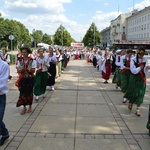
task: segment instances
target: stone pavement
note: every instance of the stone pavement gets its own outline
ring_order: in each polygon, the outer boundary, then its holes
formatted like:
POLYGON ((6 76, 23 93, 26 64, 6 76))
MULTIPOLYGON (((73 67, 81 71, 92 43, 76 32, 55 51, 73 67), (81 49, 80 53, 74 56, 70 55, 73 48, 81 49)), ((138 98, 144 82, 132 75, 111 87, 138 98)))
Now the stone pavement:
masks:
POLYGON ((142 117, 136 117, 135 114, 136 107, 134 106, 132 111, 127 110, 127 104, 122 104, 122 99, 123 95, 120 91, 115 89, 115 85, 109 81, 109 84, 104 84, 98 71, 91 65, 87 64, 85 60, 72 60, 68 65, 68 66, 62 75, 56 81, 56 91, 49 91, 48 88, 46 98, 40 98, 39 103, 33 103, 33 113, 27 113, 21 117, 20 112, 23 108, 16 108, 16 102, 19 94, 17 88, 13 85, 17 77, 15 66, 11 66, 11 74, 13 77, 9 84, 10 91, 7 96, 7 102, 4 120, 10 132, 10 138, 0 149, 1 150, 150 150, 150 139, 146 126, 148 115, 148 105, 150 101, 150 95, 149 88, 147 88, 144 102, 141 107, 142 117))

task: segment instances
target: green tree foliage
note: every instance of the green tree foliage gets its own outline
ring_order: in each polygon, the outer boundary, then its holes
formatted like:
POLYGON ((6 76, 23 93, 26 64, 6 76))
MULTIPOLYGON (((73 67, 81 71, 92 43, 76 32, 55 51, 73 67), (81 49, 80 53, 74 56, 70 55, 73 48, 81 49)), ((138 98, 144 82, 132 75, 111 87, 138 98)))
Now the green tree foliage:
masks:
POLYGON ((8 43, 6 40, 3 40, 2 42, 1 40, 0 47, 5 48, 7 48, 9 44, 8 43))
POLYGON ((37 30, 33 29, 33 31, 31 35, 33 39, 34 44, 35 48, 37 44, 43 42, 42 40, 43 34, 42 30, 37 30))
POLYGON ((101 41, 101 37, 100 33, 97 28, 94 22, 93 22, 87 31, 82 41, 83 42, 85 46, 89 46, 93 47, 97 45, 100 45, 101 41))
POLYGON ((71 36, 69 32, 61 25, 60 26, 56 31, 54 35, 54 44, 57 45, 66 46, 70 46, 71 42, 75 42, 75 41, 71 36))
POLYGON ((42 42, 47 44, 51 45, 52 43, 51 35, 49 35, 45 33, 42 38, 42 42))
POLYGON ((10 49, 11 44, 10 46, 10 44, 11 42, 9 38, 10 35, 13 35, 14 37, 13 42, 12 40, 13 45, 13 49, 22 46, 22 43, 23 45, 25 41, 26 43, 29 42, 29 35, 30 37, 28 29, 21 23, 15 20, 12 20, 0 18, 0 40, 1 42, 6 41, 7 41, 9 49, 10 49))

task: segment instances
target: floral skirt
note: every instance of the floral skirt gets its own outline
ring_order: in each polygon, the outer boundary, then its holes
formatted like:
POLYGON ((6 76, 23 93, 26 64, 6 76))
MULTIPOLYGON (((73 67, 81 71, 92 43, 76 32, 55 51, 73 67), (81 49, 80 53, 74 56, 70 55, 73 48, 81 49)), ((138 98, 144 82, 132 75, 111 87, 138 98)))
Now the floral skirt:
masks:
POLYGON ((17 102, 16 107, 20 107, 21 105, 25 106, 28 105, 32 105, 33 99, 33 90, 34 78, 33 76, 29 76, 27 77, 23 77, 18 84, 18 88, 20 93, 19 96, 19 98, 17 102))

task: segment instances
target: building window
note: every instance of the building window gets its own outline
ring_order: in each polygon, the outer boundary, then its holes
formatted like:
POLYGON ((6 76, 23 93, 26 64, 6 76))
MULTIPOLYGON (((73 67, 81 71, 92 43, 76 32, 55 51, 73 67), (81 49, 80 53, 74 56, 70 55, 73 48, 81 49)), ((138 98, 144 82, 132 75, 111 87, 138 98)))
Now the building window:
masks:
POLYGON ((144 30, 146 30, 146 23, 144 26, 144 30))

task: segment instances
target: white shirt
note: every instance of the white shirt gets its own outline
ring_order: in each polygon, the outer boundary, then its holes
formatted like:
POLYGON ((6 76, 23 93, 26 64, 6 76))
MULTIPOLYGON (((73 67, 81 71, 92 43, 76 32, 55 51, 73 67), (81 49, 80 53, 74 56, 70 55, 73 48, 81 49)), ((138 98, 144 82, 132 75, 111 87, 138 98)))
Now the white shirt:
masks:
POLYGON ((41 65, 36 67, 39 67, 36 69, 39 69, 37 70, 42 69, 42 72, 44 72, 48 70, 47 65, 49 67, 50 66, 48 60, 46 56, 42 57, 44 58, 37 57, 36 60, 36 62, 40 64, 41 65), (44 64, 45 62, 46 66, 44 64))
POLYGON ((116 66, 119 66, 120 68, 121 64, 120 61, 121 63, 121 55, 117 55, 116 57, 116 61, 115 62, 116 66), (120 58, 119 59, 119 57, 120 57, 120 58))
MULTIPOLYGON (((31 66, 31 68, 36 68, 36 62, 37 61, 33 60, 31 66)), ((20 61, 17 62, 17 67, 22 67, 20 63, 20 61)), ((29 63, 28 62, 28 60, 24 61, 25 64, 29 63)), ((22 59, 22 61, 23 61, 23 60, 22 59)))
POLYGON ((7 84, 8 76, 9 78, 10 70, 8 64, 2 60, 1 59, 0 57, 0 95, 6 94, 9 90, 7 84))
POLYGON ((51 61, 57 62, 57 59, 55 53, 52 57, 48 56, 48 62, 53 62, 51 61))
POLYGON ((120 62, 120 69, 123 70, 126 66, 124 64, 124 60, 128 60, 127 61, 130 59, 130 60, 134 57, 131 56, 130 58, 126 56, 127 55, 123 55, 122 57, 121 55, 120 62))
MULTIPOLYGON (((136 67, 135 64, 135 63, 137 60, 136 61, 137 57, 133 57, 130 62, 130 69, 133 74, 138 74, 141 70, 141 68, 140 67, 136 67)), ((149 71, 146 71, 145 67, 149 66, 148 65, 148 60, 144 57, 143 56, 143 61, 142 59, 138 59, 139 63, 142 61, 142 62, 145 62, 144 73, 147 73, 149 71)))
POLYGON ((6 53, 4 56, 2 54, 2 58, 5 62, 10 63, 10 55, 6 53))

